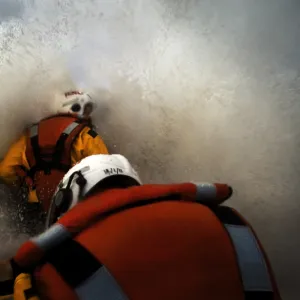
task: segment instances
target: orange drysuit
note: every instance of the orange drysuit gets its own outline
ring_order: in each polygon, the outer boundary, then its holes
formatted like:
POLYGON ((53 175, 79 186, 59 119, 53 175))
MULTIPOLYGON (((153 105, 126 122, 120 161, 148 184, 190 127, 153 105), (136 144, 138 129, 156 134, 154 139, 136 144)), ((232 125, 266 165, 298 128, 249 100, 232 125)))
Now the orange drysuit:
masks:
POLYGON ((95 154, 108 154, 107 148, 100 136, 92 129, 88 120, 80 119, 73 115, 69 114, 60 114, 45 119, 34 125, 22 135, 20 139, 12 145, 3 159, 0 164, 0 177, 8 183, 12 183, 20 179, 27 185, 29 192, 28 202, 41 202, 46 212, 52 196, 58 184, 68 170, 75 164, 85 157, 95 154))
POLYGON ((15 276, 30 271, 36 285, 25 284, 15 287, 15 294, 38 295, 41 300, 109 299, 156 300, 176 299, 185 300, 201 299, 212 300, 226 299, 231 300, 255 300, 260 299, 279 300, 280 296, 266 255, 252 228, 236 211, 227 207, 209 207, 202 204, 196 185, 188 183, 175 185, 146 185, 123 190, 115 189, 92 195, 70 210, 43 234, 23 244, 12 261, 15 276))

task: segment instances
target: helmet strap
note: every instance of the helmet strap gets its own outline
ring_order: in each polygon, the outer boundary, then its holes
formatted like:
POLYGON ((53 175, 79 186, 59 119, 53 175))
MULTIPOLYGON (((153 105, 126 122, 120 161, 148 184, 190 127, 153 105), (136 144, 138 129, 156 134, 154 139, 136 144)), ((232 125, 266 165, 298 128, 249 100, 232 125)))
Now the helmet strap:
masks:
POLYGON ((76 174, 78 177, 76 180, 76 184, 78 184, 79 188, 79 194, 78 198, 82 200, 83 189, 87 182, 87 181, 82 174, 81 171, 76 171, 71 175, 65 188, 61 188, 56 194, 52 200, 52 201, 48 214, 46 222, 46 228, 48 228, 54 223, 55 223, 58 217, 57 213, 59 212, 59 215, 61 215, 68 211, 68 210, 72 203, 73 197, 73 193, 71 187, 71 185, 76 174))

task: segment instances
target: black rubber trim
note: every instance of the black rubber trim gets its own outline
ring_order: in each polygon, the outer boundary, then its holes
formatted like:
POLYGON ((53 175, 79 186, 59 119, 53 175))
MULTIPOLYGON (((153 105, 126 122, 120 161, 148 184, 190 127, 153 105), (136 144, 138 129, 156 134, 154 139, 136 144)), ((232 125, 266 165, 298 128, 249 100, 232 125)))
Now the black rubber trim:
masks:
POLYGON ((50 253, 48 253, 45 258, 46 262, 50 263, 71 287, 75 288, 88 278, 100 268, 102 267, 102 264, 87 250, 81 245, 77 242, 71 239, 69 239, 54 248, 50 253))
POLYGON ((92 129, 91 128, 88 132, 89 135, 94 138, 98 136, 97 132, 92 129))
POLYGON ((213 209, 213 211, 223 224, 235 225, 246 226, 245 222, 229 207, 223 206, 218 206, 217 208, 213 209))
POLYGON ((246 291, 245 294, 245 300, 274 300, 274 293, 269 291, 246 291))
POLYGON ((0 297, 11 295, 14 293, 14 280, 12 279, 10 280, 8 280, 0 282, 0 297))
POLYGON ((38 296, 37 295, 37 293, 35 288, 32 287, 24 291, 24 295, 26 300, 30 300, 30 298, 38 296))

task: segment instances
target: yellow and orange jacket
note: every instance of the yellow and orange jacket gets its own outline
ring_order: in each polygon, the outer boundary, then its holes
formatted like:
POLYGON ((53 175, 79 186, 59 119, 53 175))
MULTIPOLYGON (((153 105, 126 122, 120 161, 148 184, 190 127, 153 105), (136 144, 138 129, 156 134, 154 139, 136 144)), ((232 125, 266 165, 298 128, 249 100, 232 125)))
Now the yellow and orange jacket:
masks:
POLYGON ((57 185, 69 168, 87 156, 95 154, 108 154, 107 148, 101 137, 92 129, 88 120, 78 119, 76 116, 68 114, 59 114, 45 119, 34 125, 21 136, 10 148, 0 164, 0 177, 6 182, 10 184, 19 181, 20 178, 25 182, 29 190, 28 202, 41 202, 46 210, 57 185), (64 142, 60 143, 63 147, 61 150, 62 156, 57 165, 60 170, 53 169, 50 176, 46 176, 45 172, 41 172, 40 168, 36 169, 37 159, 43 158, 43 161, 49 161, 49 157, 55 152, 55 147, 58 148, 59 140, 64 142), (38 153, 34 153, 36 150, 34 144, 35 143, 39 146, 38 153))
MULTIPOLYGON (((118 189, 109 190, 91 195, 60 218, 58 222, 41 235, 33 238, 22 245, 11 262, 15 269, 16 277, 21 272, 31 270, 34 286, 27 283, 15 288, 15 295, 19 293, 24 294, 39 295, 40 299, 55 300, 117 299, 150 300, 180 299, 190 300, 206 299, 255 300, 260 299, 281 300, 268 259, 254 231, 245 219, 234 210, 226 206, 210 207, 201 191, 202 186, 189 183, 172 185, 145 185, 122 190, 118 189)), ((216 197, 226 193, 226 185, 217 185, 216 197)))

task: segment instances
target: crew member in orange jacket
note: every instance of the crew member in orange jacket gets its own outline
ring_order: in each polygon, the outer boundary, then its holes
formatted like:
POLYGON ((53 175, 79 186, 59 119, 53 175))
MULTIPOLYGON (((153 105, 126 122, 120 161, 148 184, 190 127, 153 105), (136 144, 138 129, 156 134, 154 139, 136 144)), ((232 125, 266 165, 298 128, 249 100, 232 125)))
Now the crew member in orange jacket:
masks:
POLYGON ((53 194, 58 184, 68 170, 83 158, 93 154, 108 154, 106 146, 100 136, 96 133, 92 127, 90 116, 96 103, 88 94, 75 91, 65 93, 65 100, 58 115, 51 116, 30 127, 10 148, 8 152, 0 164, 0 176, 5 182, 10 183, 17 182, 20 184, 25 184, 28 189, 28 201, 41 203, 46 212, 48 208, 53 194))
POLYGON ((7 281, 1 285, 14 293, 15 300, 24 299, 90 300, 131 299, 136 300, 197 299, 259 300, 281 299, 266 255, 254 231, 244 218, 234 210, 220 204, 231 196, 232 190, 227 184, 200 184, 142 185, 139 177, 127 160, 119 155, 94 155, 84 159, 67 172, 55 193, 47 219, 47 231, 23 244, 9 264, 3 264, 0 270, 7 281), (15 282, 13 291, 11 281, 15 282))

